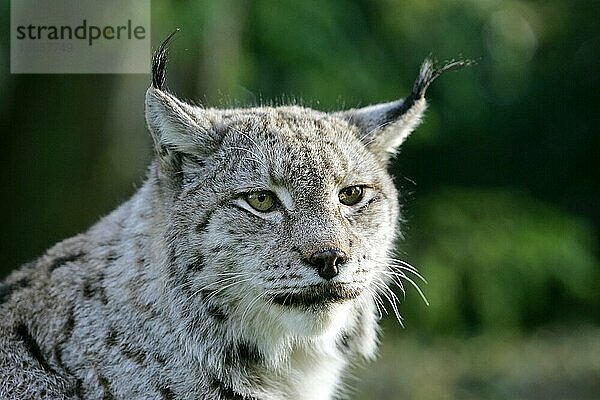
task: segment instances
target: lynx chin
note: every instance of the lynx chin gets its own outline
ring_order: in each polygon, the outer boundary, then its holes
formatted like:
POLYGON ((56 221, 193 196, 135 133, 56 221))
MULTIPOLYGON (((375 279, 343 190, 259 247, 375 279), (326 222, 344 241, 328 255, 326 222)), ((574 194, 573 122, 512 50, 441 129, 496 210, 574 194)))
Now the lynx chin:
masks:
POLYGON ((332 113, 296 106, 217 109, 188 105, 165 90, 165 67, 170 36, 155 52, 152 65, 152 84, 146 93, 146 122, 154 143, 155 156, 143 185, 132 197, 85 232, 54 245, 44 255, 14 271, 0 286, 0 399, 328 399, 344 397, 343 379, 349 366, 374 356, 377 345, 379 309, 386 298, 396 307, 395 297, 388 285, 410 283, 420 276, 413 268, 391 258, 399 214, 398 193, 385 167, 400 145, 419 124, 426 108, 425 91, 433 80, 447 70, 466 65, 461 60, 436 68, 426 59, 406 99, 332 113))

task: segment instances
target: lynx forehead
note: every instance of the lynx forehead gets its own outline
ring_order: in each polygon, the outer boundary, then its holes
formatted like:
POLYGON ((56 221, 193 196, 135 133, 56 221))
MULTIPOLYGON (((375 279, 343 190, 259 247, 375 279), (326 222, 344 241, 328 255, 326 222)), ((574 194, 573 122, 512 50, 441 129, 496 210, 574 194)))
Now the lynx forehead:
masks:
POLYGON ((376 350, 378 309, 386 297, 396 310, 395 297, 388 284, 412 283, 416 270, 390 258, 399 214, 398 195, 385 165, 419 122, 425 109, 424 91, 441 72, 466 64, 458 61, 437 69, 426 59, 410 94, 403 100, 333 113, 292 106, 223 110, 198 107, 182 102, 165 89, 165 64, 168 40, 154 53, 152 84, 146 94, 146 121, 154 143, 155 155, 146 181, 136 194, 86 232, 53 246, 41 257, 12 273, 0 287, 0 398, 121 399, 329 399, 343 394, 341 383, 345 369, 358 360, 372 358, 376 350))

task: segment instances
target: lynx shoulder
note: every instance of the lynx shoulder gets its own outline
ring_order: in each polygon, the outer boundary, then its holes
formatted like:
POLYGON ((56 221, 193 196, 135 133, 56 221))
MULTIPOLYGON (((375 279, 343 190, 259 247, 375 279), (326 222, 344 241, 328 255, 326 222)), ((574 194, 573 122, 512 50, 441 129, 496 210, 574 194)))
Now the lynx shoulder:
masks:
POLYGON ((146 121, 154 142, 155 156, 144 184, 129 200, 84 233, 55 245, 39 258, 15 271, 0 285, 0 399, 329 399, 340 394, 345 370, 358 360, 373 358, 376 350, 378 301, 393 296, 388 285, 412 272, 390 259, 399 217, 398 195, 385 165, 420 121, 426 107, 425 90, 440 73, 463 64, 453 63, 436 70, 426 59, 410 94, 403 100, 332 113, 295 106, 222 109, 198 108, 178 99, 164 88, 167 41, 154 53, 152 86, 146 92, 146 121))

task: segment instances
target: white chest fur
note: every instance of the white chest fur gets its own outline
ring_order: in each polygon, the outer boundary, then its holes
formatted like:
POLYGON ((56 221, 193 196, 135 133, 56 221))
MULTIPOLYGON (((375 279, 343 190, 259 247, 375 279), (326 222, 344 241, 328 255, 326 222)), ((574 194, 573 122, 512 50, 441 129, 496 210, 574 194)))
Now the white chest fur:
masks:
POLYGON ((328 314, 316 325, 314 316, 288 315, 290 324, 288 328, 295 329, 294 338, 287 344, 287 354, 277 368, 277 372, 268 378, 269 386, 272 390, 270 398, 275 399, 322 400, 331 399, 338 390, 342 373, 348 362, 346 356, 341 353, 338 347, 338 343, 341 333, 352 319, 353 311, 351 304, 343 304, 338 306, 328 314))
POLYGON ((299 351, 292 355, 290 369, 291 373, 286 392, 286 398, 309 400, 331 399, 338 389, 338 385, 340 381, 340 375, 347 361, 333 355, 326 357, 320 355, 308 354, 302 351, 299 351))

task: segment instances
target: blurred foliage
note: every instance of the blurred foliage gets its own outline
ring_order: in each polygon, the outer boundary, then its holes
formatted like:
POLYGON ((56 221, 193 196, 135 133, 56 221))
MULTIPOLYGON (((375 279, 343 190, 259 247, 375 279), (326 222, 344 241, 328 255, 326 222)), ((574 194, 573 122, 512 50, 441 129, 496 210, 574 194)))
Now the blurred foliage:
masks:
POLYGON ((583 325, 575 325, 567 328, 554 326, 538 330, 526 336, 515 333, 506 334, 499 331, 466 338, 458 337, 431 338, 426 339, 408 332, 397 338, 387 334, 381 346, 381 356, 376 363, 357 371, 351 399, 380 400, 400 400, 404 399, 433 400, 597 400, 600 390, 600 337, 598 329, 583 325))
POLYGON ((405 308, 408 324, 418 324, 430 332, 463 333, 475 330, 514 330, 520 327, 528 328, 552 321, 597 318, 600 304, 600 262, 597 257, 595 231, 585 221, 570 216, 555 208, 535 200, 525 194, 513 191, 451 188, 440 191, 422 200, 415 206, 409 219, 415 230, 407 245, 401 247, 430 283, 422 286, 430 302, 429 308, 425 310, 416 293, 411 292, 405 308))
MULTIPOLYGON (((441 77, 428 91, 430 106, 425 120, 391 165, 405 202, 404 234, 409 241, 399 244, 403 257, 419 268, 430 282, 422 287, 432 303, 427 308, 410 288, 401 309, 407 329, 394 339, 398 324, 387 323, 381 362, 370 367, 364 381, 370 398, 444 399, 449 398, 589 398, 577 391, 598 392, 599 278, 600 181, 598 120, 600 55, 599 2, 563 0, 254 0, 164 0, 152 2, 152 41, 155 46, 178 26, 181 30, 171 49, 167 85, 174 93, 209 106, 223 106, 297 102, 325 110, 359 106, 400 98, 408 93, 422 60, 430 54, 440 60, 462 57, 477 59, 477 66, 441 77), (550 342, 529 336, 550 322, 568 327, 550 342), (561 389, 564 396, 550 397, 544 387, 561 389), (587 321, 592 326, 581 335, 573 328, 587 321)), ((3 189, 0 238, 1 276, 39 254, 52 243, 83 230, 129 196, 141 182, 152 153, 144 124, 143 99, 150 77, 139 75, 9 75, 9 0, 3 0, 0 42, 0 126, 2 137, 0 184, 3 189)))

